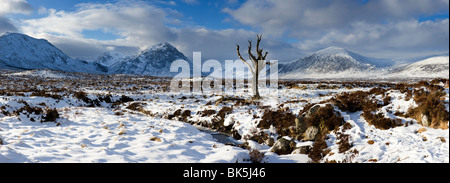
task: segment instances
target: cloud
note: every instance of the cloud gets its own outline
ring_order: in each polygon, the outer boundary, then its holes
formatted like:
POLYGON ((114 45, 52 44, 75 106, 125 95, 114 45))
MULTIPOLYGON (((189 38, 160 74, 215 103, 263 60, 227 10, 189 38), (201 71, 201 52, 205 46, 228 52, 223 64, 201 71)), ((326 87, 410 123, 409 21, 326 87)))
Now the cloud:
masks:
POLYGON ((0 17, 0 35, 6 32, 16 32, 17 30, 17 28, 11 23, 9 19, 2 17, 0 17))
POLYGON ((391 53, 391 56, 399 56, 406 53, 406 47, 411 49, 410 54, 417 53, 420 48, 429 50, 429 45, 440 50, 448 49, 448 28, 443 28, 448 25, 448 21, 435 20, 426 22, 418 22, 417 19, 424 16, 432 16, 436 14, 448 14, 448 0, 371 0, 364 3, 360 1, 346 0, 307 1, 287 0, 281 1, 271 0, 248 0, 236 9, 224 8, 223 12, 228 13, 233 19, 246 26, 250 26, 270 36, 281 38, 286 37, 300 40, 297 46, 304 52, 312 52, 325 47, 338 45, 348 48, 357 48, 363 52, 382 53, 385 49, 402 52, 396 55, 391 53), (439 34, 439 40, 435 37, 439 34))
MULTIPOLYGON (((124 50, 128 51, 129 54, 131 50, 138 51, 150 47, 159 42, 169 42, 175 46, 187 56, 191 58, 194 51, 201 51, 203 60, 212 59, 223 61, 227 59, 237 59, 236 50, 236 44, 240 44, 244 49, 248 45, 247 40, 256 40, 256 33, 252 31, 241 29, 225 29, 219 30, 207 29, 203 27, 186 23, 182 20, 183 15, 176 10, 165 8, 160 8, 151 4, 140 1, 119 1, 115 3, 100 4, 94 3, 80 4, 76 5, 76 10, 72 12, 49 10, 45 11, 42 7, 41 13, 47 13, 48 16, 36 19, 23 20, 22 32, 31 36, 47 39, 69 55, 73 57, 82 57, 97 56, 106 50, 113 49, 117 51, 124 50), (86 38, 84 34, 85 30, 102 31, 117 36, 110 40, 98 40, 86 38), (178 26, 170 26, 174 24, 178 26)), ((264 38, 262 45, 266 50, 270 52, 268 58, 275 58, 298 57, 291 54, 286 54, 286 52, 295 53, 298 49, 289 44, 274 40, 264 38)))
POLYGON ((181 0, 184 2, 188 4, 199 4, 199 1, 197 0, 181 0))
POLYGON ((316 50, 331 46, 341 46, 368 56, 381 57, 388 57, 395 58, 413 56, 422 56, 425 54, 432 54, 448 52, 449 38, 449 20, 447 19, 436 21, 417 22, 419 21, 412 19, 410 20, 381 24, 362 22, 356 22, 351 24, 349 28, 345 29, 337 29, 329 32, 318 38, 307 39, 297 44, 301 50, 316 50))
POLYGON ((33 8, 29 5, 27 1, 23 0, 4 0, 0 1, 0 15, 11 14, 29 14, 32 12, 33 8))
POLYGON ((17 27, 12 23, 11 19, 7 18, 7 15, 12 14, 30 14, 33 10, 31 6, 24 0, 1 0, 0 3, 0 34, 7 32, 14 32, 18 31, 17 27))
MULTIPOLYGON (((197 24, 171 6, 163 8, 156 6, 160 3, 135 0, 137 1, 116 1, 112 3, 87 3, 77 4, 74 11, 59 11, 42 7, 39 12, 46 17, 41 18, 22 20, 20 30, 24 33, 34 37, 47 39, 73 57, 80 57, 97 56, 106 50, 121 50, 129 53, 144 49, 160 42, 170 42, 190 58, 193 51, 201 51, 203 59, 216 59, 222 61, 226 59, 237 59, 235 44, 240 44, 242 49, 248 46, 247 40, 256 40, 256 34, 260 33, 264 34, 262 45, 269 53, 268 58, 283 61, 293 60, 329 46, 340 46, 369 56, 386 57, 396 57, 414 54, 422 54, 440 51, 448 49, 448 19, 420 22, 416 20, 415 16, 428 16, 448 9, 447 2, 437 0, 433 1, 407 0, 400 1, 392 0, 369 1, 365 3, 351 0, 307 1, 286 0, 282 2, 273 0, 249 0, 239 5, 234 9, 226 8, 222 11, 229 14, 228 20, 238 22, 254 29, 247 29, 233 28, 216 30, 203 27, 197 24), (113 36, 109 39, 99 40, 86 37, 86 32, 103 32, 113 36)), ((6 25, 7 21, 0 19, 0 23, 6 25)))
MULTIPOLYGON (((249 56, 244 56, 247 52, 248 40, 253 40, 254 44, 256 41, 256 32, 240 29, 209 30, 207 29, 201 28, 199 29, 183 29, 177 30, 178 38, 175 42, 179 47, 180 51, 187 54, 188 58, 192 56, 192 52, 197 51, 202 51, 202 60, 204 61, 208 59, 215 59, 221 61, 238 59, 236 52, 236 44, 240 45, 242 54, 246 59, 249 56)), ((269 52, 267 59, 282 60, 291 60, 298 57, 298 49, 287 43, 264 37, 261 43, 261 48, 269 52)), ((252 51, 255 53, 255 46, 252 51)))
MULTIPOLYGON (((134 47, 148 47, 159 42, 172 41, 177 37, 167 25, 177 20, 167 16, 176 11, 167 11, 144 2, 138 1, 119 1, 113 4, 109 3, 103 4, 87 3, 75 5, 77 9, 73 12, 59 11, 50 9, 47 16, 42 18, 23 20, 22 32, 29 35, 41 38, 45 38, 59 46, 62 45, 61 38, 65 38, 91 44, 98 46, 105 45, 110 45, 134 47), (102 31, 117 36, 112 40, 106 41, 90 40, 84 37, 83 31, 102 31)), ((71 55, 75 57, 82 56, 87 56, 85 52, 81 52, 82 48, 78 49, 70 47, 65 44, 67 49, 61 48, 64 52, 72 53, 71 55)), ((83 48, 83 45, 78 46, 83 48)), ((43 13, 44 9, 40 12, 43 13)))

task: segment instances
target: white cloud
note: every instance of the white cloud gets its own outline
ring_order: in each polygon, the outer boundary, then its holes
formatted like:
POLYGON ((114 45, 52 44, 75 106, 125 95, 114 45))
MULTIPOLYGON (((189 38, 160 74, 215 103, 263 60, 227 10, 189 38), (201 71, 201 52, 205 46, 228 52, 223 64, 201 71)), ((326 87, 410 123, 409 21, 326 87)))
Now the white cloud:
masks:
POLYGON ((359 1, 349 0, 317 1, 308 1, 286 0, 282 1, 270 0, 248 0, 239 7, 235 9, 226 8, 222 10, 235 20, 244 25, 250 26, 268 35, 276 37, 287 37, 299 40, 298 48, 305 52, 312 52, 328 46, 340 46, 348 48, 355 48, 366 53, 383 53, 387 50, 394 52, 398 50, 398 54, 390 53, 392 57, 404 55, 407 47, 411 50, 409 54, 419 54, 420 50, 429 50, 430 46, 435 49, 448 50, 448 26, 448 21, 439 20, 426 22, 418 22, 414 17, 429 16, 436 14, 449 13, 448 0, 371 0, 364 4, 359 1), (436 34, 440 35, 438 39, 436 34))
POLYGON ((30 14, 32 11, 32 7, 24 0, 1 0, 0 3, 0 34, 7 32, 15 32, 18 30, 11 19, 7 17, 7 15, 12 14, 30 14))
POLYGON ((31 13, 33 9, 32 8, 28 3, 27 1, 23 0, 1 0, 0 3, 0 15, 11 14, 29 14, 31 13))
MULTIPOLYGON (((264 33, 262 45, 269 53, 268 58, 283 61, 289 61, 329 46, 341 46, 366 55, 382 57, 386 55, 390 57, 396 57, 400 55, 429 53, 433 51, 448 50, 448 20, 420 22, 414 19, 412 15, 430 15, 437 11, 448 9, 448 7, 435 7, 444 4, 448 5, 447 1, 432 1, 428 4, 418 0, 405 0, 403 2, 417 3, 413 5, 394 0, 369 1, 364 5, 352 0, 314 1, 306 1, 286 0, 282 2, 273 0, 248 0, 235 10, 226 8, 222 11, 230 14, 229 21, 235 20, 241 23, 255 28, 255 30, 237 29, 226 29, 218 30, 208 29, 194 23, 176 10, 169 8, 162 8, 155 5, 159 2, 137 1, 117 1, 113 3, 85 3, 76 5, 76 10, 71 12, 40 8, 39 12, 47 17, 23 20, 20 29, 23 33, 39 38, 45 38, 73 57, 95 56, 106 50, 123 50, 130 52, 146 48, 160 42, 170 42, 189 57, 196 51, 201 51, 204 59, 216 59, 222 61, 226 59, 236 59, 235 44, 240 44, 242 49, 247 49, 247 40, 255 40, 257 33, 264 33), (100 40, 85 38, 85 31, 102 31, 116 36, 108 40, 100 40), (286 37, 301 41, 297 43, 287 43, 279 40, 286 37), (405 6, 401 10, 393 11, 401 5, 405 6)), ((0 18, 0 25, 8 25, 9 21, 0 18)), ((236 1, 228 0, 232 3, 236 1)))
MULTIPOLYGON (((237 59, 236 50, 236 43, 240 44, 242 48, 246 48, 248 44, 246 40, 255 40, 257 32, 241 29, 230 29, 216 30, 208 29, 194 25, 186 25, 179 28, 169 26, 175 23, 184 24, 183 20, 178 19, 184 16, 180 13, 171 9, 163 9, 141 1, 134 1, 130 3, 126 1, 121 1, 111 4, 98 4, 94 3, 82 4, 77 5, 77 10, 73 12, 47 10, 48 16, 37 19, 23 20, 22 32, 31 36, 47 39, 72 57, 79 57, 96 56, 107 50, 118 48, 115 50, 136 50, 146 48, 160 42, 170 42, 190 58, 194 51, 202 51, 202 59, 216 59, 222 61, 226 59, 237 59), (111 40, 99 40, 84 38, 84 30, 96 30, 103 31, 117 35, 117 37, 111 40)), ((287 58, 292 59, 298 49, 293 47, 289 44, 273 40, 269 38, 264 38, 262 46, 270 52, 268 58, 287 58)))
POLYGON ((6 32, 13 32, 17 31, 17 28, 12 24, 8 18, 5 18, 0 16, 0 35, 1 35, 6 32))
POLYGON ((188 4, 197 4, 200 2, 197 0, 181 0, 184 2, 188 4))
MULTIPOLYGON (((136 47, 148 47, 159 42, 175 40, 176 36, 166 24, 175 21, 167 16, 172 13, 140 1, 120 1, 113 4, 99 4, 89 3, 79 4, 76 6, 77 10, 73 12, 57 11, 51 9, 47 11, 48 15, 44 18, 23 20, 22 32, 31 36, 48 39, 58 45, 62 45, 61 39, 77 40, 81 42, 99 45, 109 45, 136 47), (92 31, 101 31, 116 35, 115 39, 109 41, 89 40, 84 38, 83 31, 87 30, 92 31)), ((72 50, 61 48, 67 52, 72 53, 72 56, 88 56, 84 53, 77 54, 76 50, 82 50, 71 47, 72 50)), ((83 48, 83 45, 78 46, 83 48)))
POLYGON ((409 20, 382 24, 359 22, 352 23, 348 29, 339 29, 333 30, 317 38, 306 39, 298 44, 299 48, 303 50, 316 50, 331 46, 339 46, 347 48, 369 56, 395 58, 418 56, 422 56, 428 54, 432 54, 448 52, 449 38, 449 20, 431 21, 420 22, 413 20, 409 20))

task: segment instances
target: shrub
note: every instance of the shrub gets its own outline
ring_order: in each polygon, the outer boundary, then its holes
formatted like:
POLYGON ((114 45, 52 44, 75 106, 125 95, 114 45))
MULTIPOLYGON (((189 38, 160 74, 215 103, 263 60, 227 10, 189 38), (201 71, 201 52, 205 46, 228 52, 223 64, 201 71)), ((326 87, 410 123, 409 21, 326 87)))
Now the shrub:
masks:
POLYGON ((354 112, 360 111, 362 110, 365 103, 367 103, 369 92, 357 91, 355 92, 350 92, 352 93, 347 92, 341 93, 343 94, 338 95, 333 99, 332 100, 337 107, 341 110, 343 111, 354 112))
POLYGON ((344 125, 345 121, 341 115, 340 113, 334 111, 334 107, 332 105, 328 104, 326 106, 318 108, 318 109, 307 118, 305 118, 305 122, 308 128, 310 126, 315 126, 320 128, 320 131, 323 135, 329 131, 332 131, 339 128, 339 126, 344 125))
POLYGON ((77 92, 75 92, 73 96, 78 99, 86 103, 88 107, 96 107, 100 106, 100 101, 97 99, 93 100, 89 98, 85 92, 81 91, 77 92))
POLYGON ((16 115, 20 115, 20 113, 24 113, 31 114, 39 115, 43 113, 43 109, 39 107, 32 107, 27 104, 27 105, 24 106, 13 112, 16 115))
POLYGON ((37 96, 51 98, 59 100, 63 99, 62 98, 62 96, 61 95, 53 94, 49 94, 47 93, 43 90, 35 90, 37 91, 33 91, 30 96, 37 96))
POLYGON ((364 110, 373 111, 377 110, 378 109, 383 106, 388 105, 391 101, 391 97, 386 95, 385 96, 386 89, 384 89, 376 87, 367 92, 362 91, 350 92, 345 92, 333 98, 332 101, 340 110, 350 112, 355 112, 364 110), (383 95, 383 104, 381 104, 377 101, 369 97, 372 95, 383 95))
POLYGON ((337 144, 339 145, 338 147, 339 153, 343 153, 347 151, 352 147, 353 147, 353 143, 351 143, 349 142, 350 136, 346 134, 338 133, 337 136, 337 140, 338 140, 337 144))
POLYGON ((422 119, 422 116, 427 116, 427 117, 431 123, 430 126, 436 128, 441 128, 445 129, 449 127, 445 124, 449 122, 449 112, 445 109, 445 105, 441 98, 447 94, 442 91, 438 90, 430 92, 421 89, 414 92, 415 96, 414 97, 415 102, 417 103, 418 107, 414 108, 410 108, 405 116, 412 117, 421 123, 422 119))
POLYGON ((202 117, 208 116, 208 117, 216 113, 216 111, 214 110, 205 110, 203 111, 199 111, 198 110, 197 115, 200 115, 202 117))
POLYGON ((371 111, 364 111, 362 114, 365 119, 369 124, 373 125, 377 128, 380 129, 385 130, 399 126, 403 125, 401 124, 402 120, 400 119, 392 119, 384 117, 384 114, 380 113, 375 113, 371 111))
POLYGON ((250 158, 250 161, 253 163, 263 163, 263 160, 267 159, 266 158, 264 154, 264 153, 261 152, 255 149, 251 149, 253 150, 250 150, 249 154, 250 158))
POLYGON ((41 122, 55 122, 57 118, 61 117, 60 116, 57 110, 55 109, 48 109, 47 108, 46 113, 42 118, 41 122))
POLYGON ((77 92, 75 92, 73 96, 78 99, 86 103, 90 103, 91 99, 87 97, 87 94, 85 92, 81 91, 77 92))
POLYGON ((142 105, 143 104, 139 102, 136 102, 132 103, 125 108, 135 111, 141 111, 143 109, 142 105))
POLYGON ((212 124, 212 126, 211 127, 217 130, 224 132, 230 132, 232 128, 232 126, 225 127, 224 125, 224 121, 226 117, 226 115, 231 114, 233 110, 231 107, 224 107, 220 110, 219 110, 215 117, 211 120, 212 124))
POLYGON ((187 122, 187 118, 190 117, 191 117, 191 112, 190 110, 186 110, 182 112, 182 110, 180 109, 176 110, 172 115, 168 115, 168 119, 172 119, 176 116, 179 121, 187 122))
POLYGON ((289 135, 289 127, 295 126, 295 120, 296 116, 288 109, 278 109, 277 111, 265 110, 261 120, 258 125, 257 127, 265 129, 269 129, 271 125, 272 126, 276 129, 278 134, 282 136, 289 135))
POLYGON ((312 148, 308 155, 309 158, 311 158, 312 162, 318 163, 325 155, 325 153, 324 149, 326 149, 328 147, 324 139, 325 138, 317 138, 314 143, 312 148))

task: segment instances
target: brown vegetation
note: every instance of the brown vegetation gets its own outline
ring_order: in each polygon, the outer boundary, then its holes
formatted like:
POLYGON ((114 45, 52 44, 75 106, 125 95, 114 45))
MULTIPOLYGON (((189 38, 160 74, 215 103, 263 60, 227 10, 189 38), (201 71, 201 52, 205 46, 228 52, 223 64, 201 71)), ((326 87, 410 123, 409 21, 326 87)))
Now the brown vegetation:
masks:
POLYGON ((296 116, 287 108, 283 108, 285 109, 279 109, 275 111, 272 111, 267 109, 265 110, 261 120, 258 125, 259 128, 266 129, 270 128, 270 126, 272 126, 276 128, 278 134, 282 136, 285 136, 290 134, 290 132, 289 128, 295 126, 295 120, 296 116))
POLYGON ((410 108, 406 115, 407 117, 411 117, 422 123, 424 125, 429 126, 435 128, 439 128, 446 129, 448 128, 447 124, 449 120, 449 112, 445 108, 445 104, 441 98, 447 94, 441 90, 427 91, 421 89, 414 92, 414 99, 418 106, 418 107, 414 108, 410 108), (428 122, 424 121, 427 118, 428 122), (426 118, 423 117, 426 116, 426 118))
POLYGON ((324 134, 339 128, 339 127, 345 123, 345 122, 343 118, 340 113, 336 112, 335 111, 333 106, 329 104, 328 104, 323 107, 318 108, 315 112, 310 115, 305 120, 307 127, 312 126, 320 127, 319 128, 319 133, 324 134))

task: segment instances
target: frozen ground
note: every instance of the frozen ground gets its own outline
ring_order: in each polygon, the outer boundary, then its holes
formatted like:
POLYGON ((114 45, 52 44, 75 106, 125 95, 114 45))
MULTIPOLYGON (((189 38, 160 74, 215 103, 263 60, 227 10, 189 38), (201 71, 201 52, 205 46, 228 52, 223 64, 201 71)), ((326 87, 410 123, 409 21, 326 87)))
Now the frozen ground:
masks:
MULTIPOLYGON (((200 131, 190 123, 212 124, 219 115, 219 111, 228 106, 233 110, 224 116, 223 125, 230 127, 242 137, 238 142, 252 149, 256 149, 265 154, 264 162, 306 163, 311 161, 307 154, 276 155, 266 143, 258 143, 243 137, 262 132, 275 139, 280 138, 275 129, 259 129, 258 125, 265 110, 278 110, 284 108, 296 115, 309 103, 325 103, 338 93, 353 91, 367 91, 378 85, 362 85, 349 87, 344 84, 336 84, 300 83, 290 88, 281 83, 277 98, 267 98, 251 104, 246 88, 239 90, 233 95, 222 95, 211 92, 175 94, 167 90, 167 79, 131 76, 70 75, 66 78, 63 74, 47 72, 36 72, 52 76, 41 76, 34 73, 6 74, 0 75, 2 82, 0 89, 0 148, 0 162, 171 162, 250 162, 249 150, 232 145, 226 145, 213 138, 211 134, 200 131), (39 122, 44 115, 27 112, 13 113, 26 106, 43 109, 44 113, 49 109, 56 108, 60 116, 54 122, 39 122), (171 117, 177 110, 190 112, 185 120, 177 116, 171 117), (88 100, 84 101, 74 96, 77 91, 86 92, 88 100), (56 96, 36 96, 36 89, 56 96), (113 102, 121 100, 121 96, 129 96, 134 101, 113 102), (206 110, 216 111, 211 115, 201 115, 206 110), (109 95, 112 102, 98 99, 109 95), (139 103, 136 108, 129 107, 134 103, 139 103)), ((380 162, 384 163, 407 162, 429 163, 433 162, 449 162, 449 130, 424 127, 412 118, 405 118, 393 115, 394 111, 405 112, 416 105, 413 99, 407 99, 406 95, 397 90, 390 90, 386 93, 391 97, 391 103, 379 109, 386 117, 402 120, 402 123, 413 123, 385 130, 378 129, 368 123, 361 115, 361 111, 352 113, 341 111, 336 107, 346 122, 352 126, 346 130, 341 129, 329 133, 326 140, 328 153, 320 162, 380 162), (338 131, 349 135, 353 146, 346 152, 340 154, 337 139, 338 131)), ((313 141, 295 140, 297 147, 313 145, 313 141)), ((448 86, 444 100, 448 112, 448 86)), ((268 95, 266 89, 262 89, 262 96, 268 95)))

